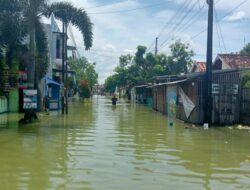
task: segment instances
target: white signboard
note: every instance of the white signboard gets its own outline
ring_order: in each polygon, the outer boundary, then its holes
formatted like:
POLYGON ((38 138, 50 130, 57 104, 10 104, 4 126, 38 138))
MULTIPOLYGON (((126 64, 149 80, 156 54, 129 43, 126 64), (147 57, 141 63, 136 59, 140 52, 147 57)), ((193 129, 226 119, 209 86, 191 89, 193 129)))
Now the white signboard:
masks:
POLYGON ((23 98, 24 102, 23 105, 23 109, 37 109, 37 90, 33 90, 29 89, 27 90, 23 90, 23 98))

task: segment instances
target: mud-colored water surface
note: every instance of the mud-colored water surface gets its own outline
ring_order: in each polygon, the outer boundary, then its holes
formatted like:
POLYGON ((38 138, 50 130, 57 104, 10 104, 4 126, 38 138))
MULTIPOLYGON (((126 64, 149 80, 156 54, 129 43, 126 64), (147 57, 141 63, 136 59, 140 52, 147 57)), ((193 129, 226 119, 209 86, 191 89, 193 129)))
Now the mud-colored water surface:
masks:
POLYGON ((161 114, 152 111, 145 106, 132 104, 121 100, 116 107, 112 106, 110 99, 96 96, 90 102, 74 102, 70 105, 68 117, 55 112, 48 116, 40 115, 41 122, 22 126, 18 125, 17 121, 20 116, 16 114, 10 114, 0 115, 0 190, 12 189, 35 190, 62 190, 66 189, 73 190, 148 190, 183 189, 187 190, 214 189, 222 190, 243 189, 250 189, 250 133, 246 130, 241 130, 225 128, 218 128, 206 130, 199 128, 187 128, 186 124, 176 123, 174 127, 167 127, 167 118, 161 114))

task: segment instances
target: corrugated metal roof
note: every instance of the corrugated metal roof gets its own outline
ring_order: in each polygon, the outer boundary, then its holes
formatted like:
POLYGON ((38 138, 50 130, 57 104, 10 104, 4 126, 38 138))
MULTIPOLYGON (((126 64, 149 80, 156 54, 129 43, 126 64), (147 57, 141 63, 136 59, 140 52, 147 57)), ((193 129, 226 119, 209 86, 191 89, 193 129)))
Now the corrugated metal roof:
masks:
POLYGON ((231 54, 219 54, 218 57, 223 63, 227 65, 231 68, 233 69, 246 68, 250 67, 250 55, 231 54))
POLYGON ((137 86, 133 86, 136 88, 140 88, 145 87, 150 85, 139 85, 137 86))

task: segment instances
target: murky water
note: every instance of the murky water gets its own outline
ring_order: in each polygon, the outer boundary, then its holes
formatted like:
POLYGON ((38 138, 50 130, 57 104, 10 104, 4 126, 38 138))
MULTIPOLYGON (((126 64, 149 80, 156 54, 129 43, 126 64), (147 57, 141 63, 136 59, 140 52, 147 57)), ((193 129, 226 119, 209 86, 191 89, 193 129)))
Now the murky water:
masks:
POLYGON ((77 189, 96 190, 149 190, 182 189, 189 190, 212 189, 225 190, 238 189, 250 189, 250 133, 244 130, 230 129, 214 129, 206 130, 190 128, 181 123, 176 123, 176 126, 171 128, 167 127, 167 120, 165 116, 150 110, 146 107, 139 105, 134 105, 121 100, 116 107, 111 106, 110 100, 103 97, 94 97, 92 102, 74 102, 70 107, 69 114, 66 118, 55 112, 49 116, 41 115, 42 121, 31 125, 21 126, 17 125, 18 115, 0 115, 0 189, 49 190, 77 189))

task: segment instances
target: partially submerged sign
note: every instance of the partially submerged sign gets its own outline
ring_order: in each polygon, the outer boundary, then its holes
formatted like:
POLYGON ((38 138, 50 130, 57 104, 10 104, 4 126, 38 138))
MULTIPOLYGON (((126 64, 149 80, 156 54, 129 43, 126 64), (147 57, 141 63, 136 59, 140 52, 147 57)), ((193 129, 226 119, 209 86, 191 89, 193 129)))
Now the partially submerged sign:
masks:
POLYGON ((177 94, 176 87, 169 86, 167 90, 167 104, 168 108, 167 106, 168 112, 168 125, 169 127, 173 127, 174 123, 174 119, 176 118, 176 110, 177 94))
POLYGON ((37 90, 29 89, 25 90, 23 90, 23 96, 24 100, 23 109, 37 109, 37 90))

